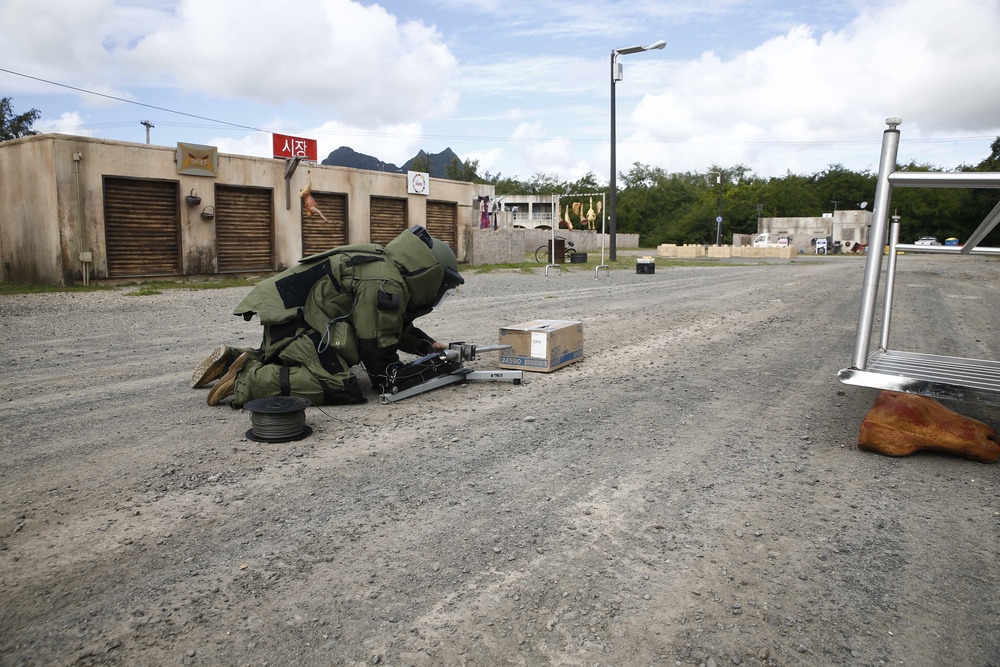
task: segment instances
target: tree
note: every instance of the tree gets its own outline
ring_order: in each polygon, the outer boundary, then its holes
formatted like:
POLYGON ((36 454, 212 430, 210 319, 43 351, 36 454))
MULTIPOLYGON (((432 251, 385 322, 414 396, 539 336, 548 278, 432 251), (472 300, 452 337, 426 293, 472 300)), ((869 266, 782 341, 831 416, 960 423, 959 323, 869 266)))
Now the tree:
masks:
MULTIPOLYGON (((967 197, 963 204, 962 219, 965 224, 959 233, 953 234, 964 241, 979 225, 993 209, 997 202, 997 191, 993 189, 978 189, 967 192, 967 197)), ((991 155, 969 170, 974 171, 1000 172, 1000 137, 997 137, 991 145, 991 155)), ((998 226, 980 243, 984 246, 995 247, 1000 246, 1000 226, 998 226)))
POLYGON ((412 159, 409 169, 412 171, 428 173, 431 171, 431 162, 430 157, 426 151, 420 150, 418 154, 412 159))
POLYGON ((37 131, 31 130, 31 125, 42 115, 39 110, 33 109, 21 114, 15 115, 10 98, 5 97, 0 100, 0 141, 4 141, 39 134, 37 131))
POLYGON ((449 163, 445 165, 445 177, 451 180, 470 182, 474 183, 483 181, 478 175, 479 160, 467 160, 463 162, 456 157, 452 159, 449 163))

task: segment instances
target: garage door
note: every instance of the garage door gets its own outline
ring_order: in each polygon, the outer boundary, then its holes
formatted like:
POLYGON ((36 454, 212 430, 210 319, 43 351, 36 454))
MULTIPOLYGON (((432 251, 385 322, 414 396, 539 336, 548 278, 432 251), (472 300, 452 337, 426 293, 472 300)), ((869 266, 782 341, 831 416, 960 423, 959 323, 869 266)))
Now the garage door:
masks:
POLYGON ((372 197, 370 201, 370 226, 371 242, 382 245, 386 245, 401 233, 407 229, 407 211, 406 207, 407 201, 403 199, 378 197, 372 197))
POLYGON ((343 194, 325 193, 313 191, 312 195, 316 202, 317 207, 322 214, 322 218, 316 214, 308 215, 303 205, 301 215, 303 255, 307 256, 323 252, 332 248, 349 243, 348 238, 347 207, 347 196, 343 194))
POLYGON ((181 271, 180 240, 179 188, 177 181, 160 181, 112 177, 104 178, 104 203, 105 239, 109 277, 130 277, 179 275, 181 271))
POLYGON ((216 236, 218 267, 219 273, 273 270, 273 191, 269 189, 217 185, 215 191, 216 207, 216 236))

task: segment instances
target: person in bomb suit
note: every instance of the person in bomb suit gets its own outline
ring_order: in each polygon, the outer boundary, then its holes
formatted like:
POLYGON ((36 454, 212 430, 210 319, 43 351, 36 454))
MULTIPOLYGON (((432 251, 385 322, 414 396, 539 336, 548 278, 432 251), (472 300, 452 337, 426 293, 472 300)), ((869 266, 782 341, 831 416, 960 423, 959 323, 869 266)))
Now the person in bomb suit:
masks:
POLYGON ((232 395, 234 408, 254 399, 276 396, 295 396, 310 400, 315 406, 360 403, 366 400, 351 367, 361 363, 376 389, 387 389, 394 370, 401 366, 398 351, 422 356, 447 348, 416 327, 413 320, 432 311, 453 289, 464 283, 453 251, 441 240, 431 237, 424 228, 416 225, 385 245, 361 244, 343 246, 302 259, 300 264, 257 284, 233 312, 249 321, 256 314, 264 328, 262 346, 255 350, 219 346, 194 370, 191 387, 200 388, 215 382, 208 395, 208 404, 214 406, 232 395))

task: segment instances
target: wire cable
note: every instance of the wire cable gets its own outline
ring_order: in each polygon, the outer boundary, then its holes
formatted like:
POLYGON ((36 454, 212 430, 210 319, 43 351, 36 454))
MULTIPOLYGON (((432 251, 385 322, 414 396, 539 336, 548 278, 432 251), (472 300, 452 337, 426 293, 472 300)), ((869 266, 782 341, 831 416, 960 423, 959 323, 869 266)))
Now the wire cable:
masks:
POLYGON ((97 92, 37 77, 6 69, 0 67, 0 72, 3 72, 48 84, 125 103, 165 112, 229 126, 260 132, 270 133, 270 131, 259 128, 211 118, 185 112, 178 111, 97 92))
POLYGON ((265 413, 251 412, 250 419, 253 433, 264 440, 277 442, 291 440, 302 434, 305 429, 305 410, 289 413, 265 413))

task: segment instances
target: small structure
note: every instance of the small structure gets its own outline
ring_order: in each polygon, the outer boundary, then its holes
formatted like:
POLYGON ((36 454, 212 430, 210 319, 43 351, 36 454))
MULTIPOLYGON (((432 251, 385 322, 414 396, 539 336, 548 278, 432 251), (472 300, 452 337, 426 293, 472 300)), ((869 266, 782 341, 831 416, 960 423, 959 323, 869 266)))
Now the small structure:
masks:
POLYGON ((348 243, 387 243, 412 225, 421 225, 455 250, 460 262, 468 261, 474 203, 481 196, 493 196, 495 186, 432 178, 420 192, 410 192, 408 175, 320 165, 294 171, 297 161, 218 153, 214 148, 179 143, 176 148, 57 134, 42 134, 0 142, 0 281, 67 285, 91 280, 270 273, 294 264, 303 257, 348 243), (306 194, 301 199, 290 196, 299 190, 306 194))
POLYGON ((817 239, 826 239, 829 252, 836 252, 839 248, 849 251, 857 244, 863 246, 867 245, 872 219, 872 212, 864 209, 841 210, 815 217, 771 217, 759 218, 757 234, 768 234, 773 238, 787 238, 790 244, 807 252, 814 248, 817 239))

